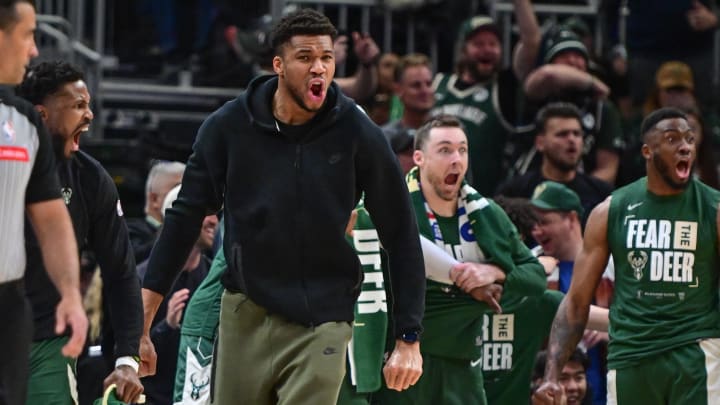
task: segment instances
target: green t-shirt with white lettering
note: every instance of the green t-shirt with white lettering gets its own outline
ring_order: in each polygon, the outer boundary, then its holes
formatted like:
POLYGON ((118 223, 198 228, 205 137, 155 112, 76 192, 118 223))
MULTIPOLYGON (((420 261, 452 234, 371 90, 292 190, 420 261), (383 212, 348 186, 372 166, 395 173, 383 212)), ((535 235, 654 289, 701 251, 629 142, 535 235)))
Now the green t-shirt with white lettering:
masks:
POLYGON ((647 191, 647 178, 643 178, 613 192, 609 210, 607 229, 607 240, 615 265, 615 292, 613 304, 610 309, 610 335, 608 368, 617 369, 632 366, 642 359, 702 338, 720 337, 720 313, 718 307, 718 239, 716 219, 720 193, 696 180, 691 180, 686 190, 677 196, 660 196, 647 191))
POLYGON ((530 383, 536 355, 549 333, 556 312, 564 295, 560 291, 546 290, 542 296, 515 298, 508 295, 500 302, 504 312, 500 314, 487 313, 484 317, 482 333, 483 341, 483 356, 470 364, 481 366, 483 371, 484 386, 489 404, 528 404, 530 400, 530 383))

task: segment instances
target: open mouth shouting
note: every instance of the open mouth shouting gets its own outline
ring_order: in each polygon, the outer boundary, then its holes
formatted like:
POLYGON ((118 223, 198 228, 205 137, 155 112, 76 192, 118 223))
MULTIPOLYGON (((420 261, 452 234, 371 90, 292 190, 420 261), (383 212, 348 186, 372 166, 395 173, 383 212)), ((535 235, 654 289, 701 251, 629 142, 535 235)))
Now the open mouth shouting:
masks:
POLYGON ((323 79, 314 79, 310 81, 308 95, 310 99, 313 103, 321 103, 324 101, 325 93, 325 87, 323 79))
POLYGON ((676 163, 675 168, 675 173, 678 178, 683 182, 687 181, 690 177, 691 173, 691 165, 689 159, 682 159, 676 163))
POLYGON ((90 123, 85 123, 81 125, 80 125, 77 130, 73 133, 72 138, 72 143, 71 150, 75 152, 79 150, 79 146, 80 140, 81 135, 89 131, 90 123))
POLYGON ((444 183, 447 185, 452 186, 457 184, 458 183, 459 175, 458 173, 452 173, 447 175, 444 179, 444 183))

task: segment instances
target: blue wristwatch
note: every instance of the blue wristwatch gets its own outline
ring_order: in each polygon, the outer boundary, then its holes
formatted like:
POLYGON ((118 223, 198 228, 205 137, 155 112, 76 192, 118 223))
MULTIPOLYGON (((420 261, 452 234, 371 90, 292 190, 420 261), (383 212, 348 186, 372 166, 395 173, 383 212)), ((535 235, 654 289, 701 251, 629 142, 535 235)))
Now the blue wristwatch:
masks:
POLYGON ((410 344, 418 342, 419 340, 420 333, 417 331, 409 331, 411 332, 406 332, 401 334, 400 339, 406 343, 410 343, 410 344))

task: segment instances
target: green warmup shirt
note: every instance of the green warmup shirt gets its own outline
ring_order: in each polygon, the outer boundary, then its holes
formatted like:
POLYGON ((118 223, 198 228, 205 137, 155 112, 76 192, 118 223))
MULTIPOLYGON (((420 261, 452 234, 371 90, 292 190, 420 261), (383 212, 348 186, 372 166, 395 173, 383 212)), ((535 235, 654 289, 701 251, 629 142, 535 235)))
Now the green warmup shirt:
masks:
POLYGON ((608 242, 615 266, 615 292, 613 304, 610 309, 610 337, 608 361, 608 369, 619 369, 631 366, 648 357, 703 338, 720 337, 720 315, 718 307, 718 240, 716 218, 720 193, 693 178, 683 193, 672 196, 658 196, 647 191, 647 177, 614 191, 610 205, 607 228, 608 242))
MULTIPOLYGON (((467 184, 461 187, 456 215, 449 218, 439 217, 430 211, 425 202, 420 187, 417 166, 407 174, 406 178, 421 235, 432 241, 461 262, 485 262, 495 264, 506 273, 504 292, 513 291, 520 296, 541 296, 546 287, 545 276, 541 265, 520 239, 516 229, 503 210, 493 201, 483 197, 467 184)), ((486 303, 479 302, 455 286, 427 280, 425 315, 423 319, 424 329, 421 340, 421 351, 425 354, 451 359, 473 361, 482 355, 482 323, 484 314, 490 310, 486 303)))
POLYGON ((353 237, 347 237, 348 241, 354 249, 359 258, 364 276, 360 294, 355 307, 355 317, 353 325, 353 335, 348 348, 348 367, 346 376, 357 393, 370 393, 376 391, 381 387, 382 367, 388 325, 387 308, 387 302, 382 265, 383 265, 378 235, 362 200, 357 207, 357 220, 353 229, 353 237))
POLYGON ((205 278, 193 294, 188 304, 184 314, 181 329, 182 335, 198 336, 214 341, 219 323, 219 314, 222 294, 224 290, 220 279, 227 267, 224 251, 221 245, 213 262, 210 270, 205 278))
MULTIPOLYGON (((426 297, 426 312, 423 322, 424 332, 422 336, 421 349, 423 353, 454 359, 471 360, 479 356, 482 342, 478 332, 481 327, 483 316, 489 309, 486 304, 477 301, 454 285, 449 285, 427 280, 426 297)), ((443 236, 446 252, 451 253, 457 260, 461 247, 458 226, 459 222, 457 216, 449 218, 437 216, 438 225, 443 236)))
POLYGON ((493 195, 497 187, 506 177, 503 167, 503 160, 504 150, 509 133, 508 129, 503 126, 498 109, 493 99, 497 92, 497 82, 493 80, 487 83, 479 84, 460 90, 457 86, 458 78, 457 74, 445 75, 441 73, 436 75, 433 84, 436 100, 435 108, 431 111, 431 115, 449 114, 457 117, 462 121, 468 138, 470 183, 480 194, 487 196, 493 195))
POLYGON ((483 345, 482 357, 473 361, 471 365, 477 364, 482 367, 484 383, 488 404, 528 404, 530 400, 530 383, 536 355, 549 334, 554 317, 564 295, 560 291, 546 290, 543 295, 535 297, 512 298, 508 294, 501 302, 503 314, 485 314, 482 331, 483 345))

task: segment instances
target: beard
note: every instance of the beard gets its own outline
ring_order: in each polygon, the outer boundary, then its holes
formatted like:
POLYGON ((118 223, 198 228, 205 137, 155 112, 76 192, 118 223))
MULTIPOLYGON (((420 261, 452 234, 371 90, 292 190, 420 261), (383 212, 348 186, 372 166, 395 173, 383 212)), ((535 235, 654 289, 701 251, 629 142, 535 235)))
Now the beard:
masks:
POLYGON ((464 59, 459 62, 459 72, 468 72, 473 79, 477 82, 483 82, 487 81, 492 78, 496 71, 497 70, 497 66, 487 73, 482 72, 478 69, 477 64, 469 60, 464 59))
POLYGON ((308 112, 312 113, 316 113, 321 109, 325 102, 325 99, 319 108, 311 108, 304 102, 303 97, 304 92, 296 86, 288 84, 287 86, 288 92, 293 101, 302 109, 308 112))
POLYGON ((458 190, 456 190, 449 192, 444 188, 445 184, 443 178, 439 178, 435 176, 429 175, 428 180, 434 191, 437 196, 446 201, 452 201, 458 198, 458 190))
MULTIPOLYGON (((671 175, 671 171, 672 169, 666 162, 662 160, 658 154, 653 153, 651 162, 655 169, 668 186, 676 190, 683 190, 687 188, 690 182, 691 181, 682 182, 678 182, 673 179, 671 175)), ((690 175, 688 179, 692 178, 694 169, 694 165, 690 165, 690 175)))
POLYGON ((570 172, 577 169, 579 162, 579 160, 575 162, 567 162, 557 157, 552 153, 544 154, 544 158, 548 160, 551 164, 551 165, 555 167, 559 170, 563 172, 570 172))
POLYGON ((51 135, 51 139, 53 151, 57 160, 67 160, 70 158, 65 156, 66 139, 59 135, 51 135))

